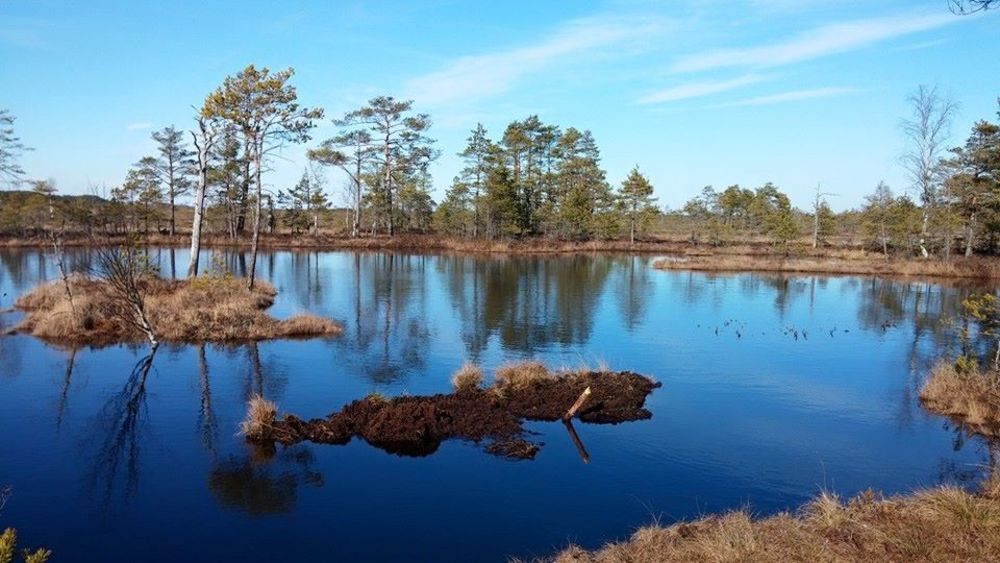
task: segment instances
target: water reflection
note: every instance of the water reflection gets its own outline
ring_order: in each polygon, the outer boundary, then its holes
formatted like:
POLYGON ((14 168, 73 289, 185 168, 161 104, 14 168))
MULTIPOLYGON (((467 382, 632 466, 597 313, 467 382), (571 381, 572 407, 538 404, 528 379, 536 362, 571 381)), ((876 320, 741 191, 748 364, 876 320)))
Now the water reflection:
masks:
POLYGON ((212 405, 212 394, 205 348, 205 344, 198 344, 197 349, 197 369, 200 394, 200 399, 198 415, 198 428, 203 447, 214 457, 216 450, 216 444, 218 436, 218 423, 212 405))
POLYGON ((304 485, 322 487, 324 483, 322 474, 312 469, 314 459, 311 449, 301 444, 278 451, 248 444, 248 451, 242 456, 229 456, 212 468, 207 479, 208 487, 216 501, 224 507, 244 512, 252 516, 264 516, 291 512, 297 500, 299 486, 304 485))
POLYGON ((73 347, 69 351, 63 376, 62 385, 57 405, 56 425, 57 431, 62 429, 62 423, 68 401, 73 372, 76 364, 77 348, 73 347))
POLYGON ((112 506, 116 493, 121 495, 125 501, 135 492, 138 485, 141 447, 143 443, 141 433, 145 426, 148 411, 146 403, 146 384, 156 351, 155 347, 150 353, 136 363, 120 391, 112 395, 98 414, 96 436, 101 438, 89 480, 93 489, 99 491, 106 506, 112 506))
MULTIPOLYGON (((503 348, 528 357, 554 344, 569 346, 584 344, 591 339, 597 307, 616 258, 604 256, 573 256, 544 260, 527 257, 482 258, 462 256, 439 257, 439 264, 445 276, 453 307, 462 323, 462 336, 470 358, 477 359, 495 334, 503 348)), ((625 274, 623 315, 639 323, 643 309, 643 298, 649 295, 643 291, 641 276, 634 274, 630 278, 625 274)))
POLYGON ((341 339, 358 360, 366 379, 376 384, 390 383, 403 379, 408 373, 424 371, 426 363, 425 355, 431 336, 427 323, 428 311, 426 268, 429 256, 404 256, 393 254, 355 254, 352 259, 350 313, 351 330, 341 339))
MULTIPOLYGON (((279 318, 302 309, 332 317, 346 325, 342 339, 225 346, 179 346, 143 362, 130 349, 59 350, 22 335, 0 338, 0 424, 12 430, 0 466, 6 480, 61 493, 78 486, 114 507, 128 499, 131 515, 112 514, 104 521, 123 537, 168 497, 187 507, 211 507, 201 513, 240 533, 253 533, 244 516, 315 511, 314 487, 342 471, 360 484, 337 495, 361 520, 383 518, 389 505, 400 520, 417 521, 425 508, 423 481, 438 480, 491 508, 474 513, 444 504, 444 517, 471 523, 459 532, 477 542, 498 523, 524 518, 534 531, 560 521, 569 531, 537 536, 540 553, 567 533, 590 529, 582 540, 594 544, 648 521, 648 511, 632 498, 671 515, 688 516, 702 499, 717 511, 748 501, 765 513, 798 506, 826 477, 845 496, 869 486, 895 493, 936 483, 971 483, 999 463, 1000 447, 920 408, 917 392, 931 363, 961 347, 953 321, 965 296, 993 288, 972 284, 884 278, 654 271, 645 258, 621 256, 510 257, 357 253, 262 253, 260 274, 279 289, 272 313, 279 318), (462 445, 444 448, 432 460, 374 458, 348 450, 329 455, 302 445, 287 451, 249 449, 235 433, 250 394, 261 393, 285 410, 318 417, 369 392, 427 394, 449 389, 448 375, 468 357, 488 370, 514 356, 533 356, 553 365, 596 356, 663 380, 666 388, 651 399, 652 421, 614 429, 537 426, 548 446, 543 463, 516 469, 470 458, 462 445), (590 490, 587 501, 609 517, 599 524, 564 509, 578 501, 578 490, 590 490), (555 473, 561 486, 532 489, 555 473), (531 491, 531 499, 516 498, 509 490, 531 491), (88 440, 81 463, 80 433, 88 440)), ((0 251, 0 309, 41 280, 55 278, 58 271, 46 250, 0 251)), ((31 523, 75 547, 97 535, 77 532, 95 511, 72 500, 65 516, 49 511, 31 523)), ((305 550, 328 522, 313 518, 278 518, 267 521, 305 550)), ((148 254, 164 275, 183 274, 187 250, 151 249, 148 254)), ((206 250, 205 264, 223 264, 237 276, 245 271, 245 253, 227 249, 206 250)), ((67 249, 67 260, 73 270, 89 270, 89 250, 67 249)), ((352 528, 356 544, 372 540, 352 528)), ((9 326, 19 313, 2 315, 9 326)))

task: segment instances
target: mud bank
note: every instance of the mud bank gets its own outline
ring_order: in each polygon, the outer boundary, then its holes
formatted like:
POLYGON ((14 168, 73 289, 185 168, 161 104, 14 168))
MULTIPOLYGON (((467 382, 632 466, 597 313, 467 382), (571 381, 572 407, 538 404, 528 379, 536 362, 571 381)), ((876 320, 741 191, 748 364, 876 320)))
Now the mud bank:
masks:
POLYGON ((252 438, 253 442, 292 444, 302 441, 343 445, 356 437, 390 453, 407 456, 425 456, 434 453, 443 441, 453 439, 467 440, 479 444, 486 453, 510 459, 533 459, 543 444, 528 441, 523 421, 554 421, 560 419, 586 388, 590 387, 591 395, 576 416, 585 423, 611 424, 647 419, 653 415, 644 407, 646 397, 660 384, 636 373, 591 371, 547 376, 521 385, 497 383, 485 389, 477 388, 430 396, 407 396, 390 399, 374 396, 352 402, 324 419, 303 420, 290 414, 268 425, 268 431, 252 438))

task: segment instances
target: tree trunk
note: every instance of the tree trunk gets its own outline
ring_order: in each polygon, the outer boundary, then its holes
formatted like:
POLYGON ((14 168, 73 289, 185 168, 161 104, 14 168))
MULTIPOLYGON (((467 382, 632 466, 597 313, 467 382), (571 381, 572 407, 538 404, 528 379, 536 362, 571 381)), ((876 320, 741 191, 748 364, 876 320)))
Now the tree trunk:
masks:
POLYGON ((170 219, 169 234, 174 237, 175 234, 175 198, 173 193, 173 189, 171 187, 170 202, 170 219))
POLYGON ((359 237, 360 225, 361 197, 361 161, 359 156, 356 162, 356 170, 354 179, 355 183, 355 196, 354 215, 351 230, 351 235, 353 239, 359 237))
POLYGON ((192 226, 192 230, 189 263, 187 271, 187 275, 189 278, 197 276, 199 268, 199 259, 202 231, 204 208, 204 203, 207 180, 207 154, 205 160, 202 160, 203 156, 199 153, 199 180, 194 199, 194 216, 192 226))
POLYGON ((975 213, 970 215, 969 223, 967 227, 965 255, 967 257, 971 257, 973 254, 973 250, 975 231, 976 217, 975 213))
POLYGON ((386 197, 388 217, 388 233, 391 238, 395 233, 394 225, 392 195, 392 174, 390 156, 390 132, 387 127, 385 137, 384 151, 385 169, 385 173, 384 188, 386 192, 386 197))
POLYGON ((261 166, 262 156, 258 147, 254 156, 256 168, 255 171, 256 195, 255 210, 253 220, 253 232, 251 250, 251 256, 249 268, 247 275, 247 288, 252 290, 254 286, 256 264, 259 245, 260 234, 262 189, 261 166))

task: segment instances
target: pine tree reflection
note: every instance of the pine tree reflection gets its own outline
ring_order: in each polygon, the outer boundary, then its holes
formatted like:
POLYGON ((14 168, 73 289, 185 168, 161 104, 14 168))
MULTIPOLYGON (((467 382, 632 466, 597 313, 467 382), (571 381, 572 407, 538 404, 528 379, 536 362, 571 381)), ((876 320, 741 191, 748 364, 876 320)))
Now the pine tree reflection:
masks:
POLYGON ((312 452, 307 446, 300 444, 277 452, 273 449, 249 444, 244 456, 230 456, 218 464, 210 471, 207 481, 208 487, 219 504, 224 507, 244 512, 252 516, 262 516, 287 513, 293 509, 298 497, 298 488, 303 484, 318 487, 324 486, 323 475, 311 469, 314 459, 312 452))

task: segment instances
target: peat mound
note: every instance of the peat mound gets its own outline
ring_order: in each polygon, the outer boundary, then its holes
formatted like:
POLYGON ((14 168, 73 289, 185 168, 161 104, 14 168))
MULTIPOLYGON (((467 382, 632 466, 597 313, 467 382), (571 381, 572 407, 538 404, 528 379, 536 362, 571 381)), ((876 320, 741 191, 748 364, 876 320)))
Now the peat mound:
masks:
POLYGON ((523 421, 552 421, 560 419, 588 386, 592 393, 577 414, 582 422, 610 424, 646 419, 653 415, 644 407, 646 397, 661 384, 633 372, 603 372, 593 371, 552 375, 515 386, 497 383, 485 389, 476 388, 429 396, 405 396, 387 399, 377 395, 354 401, 326 418, 306 421, 290 414, 270 424, 268 432, 251 440, 289 445, 302 441, 343 445, 356 436, 389 453, 407 456, 425 456, 434 453, 445 439, 461 439, 481 444, 487 453, 511 459, 533 459, 541 445, 527 440, 523 421))
MULTIPOLYGON (((341 334, 342 328, 334 321, 306 313, 294 315, 284 320, 275 319, 264 311, 273 304, 276 293, 274 287, 263 281, 257 281, 253 289, 246 289, 245 280, 229 276, 205 275, 186 280, 172 280, 151 276, 143 278, 138 284, 148 321, 159 339, 173 343, 256 341, 279 338, 303 338, 341 334)), ((135 321, 133 308, 119 297, 106 280, 75 274, 64 280, 58 280, 41 285, 18 299, 14 306, 27 314, 14 330, 30 334, 55 344, 101 346, 142 341, 145 337, 135 321)))

